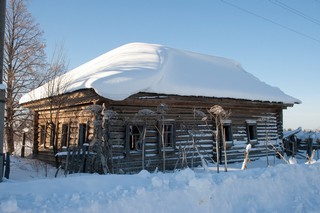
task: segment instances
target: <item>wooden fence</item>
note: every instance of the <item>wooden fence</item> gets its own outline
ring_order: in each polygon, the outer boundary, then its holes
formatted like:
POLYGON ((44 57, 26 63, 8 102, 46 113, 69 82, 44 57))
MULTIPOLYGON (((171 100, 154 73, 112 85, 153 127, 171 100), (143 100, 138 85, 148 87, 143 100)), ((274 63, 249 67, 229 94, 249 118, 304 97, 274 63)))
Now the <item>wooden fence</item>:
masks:
POLYGON ((79 146, 69 147, 67 151, 63 152, 60 152, 56 155, 59 160, 59 166, 58 168, 55 176, 57 176, 58 172, 62 169, 64 170, 64 175, 66 175, 76 173, 102 173, 102 167, 101 162, 98 157, 96 153, 92 151, 89 147, 90 146, 83 146, 77 147, 79 146))

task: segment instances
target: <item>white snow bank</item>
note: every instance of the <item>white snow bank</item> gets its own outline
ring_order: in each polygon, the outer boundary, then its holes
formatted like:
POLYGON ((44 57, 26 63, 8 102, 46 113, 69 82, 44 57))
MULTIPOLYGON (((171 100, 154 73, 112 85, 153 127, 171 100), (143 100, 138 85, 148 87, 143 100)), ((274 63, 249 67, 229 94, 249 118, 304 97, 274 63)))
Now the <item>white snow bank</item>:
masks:
MULTIPOLYGON (((194 96, 202 96, 266 101, 275 102, 281 102, 289 104, 299 103, 301 101, 285 94, 279 89, 266 84, 244 70, 237 62, 224 58, 200 54, 155 44, 137 43, 131 43, 115 49, 100 56, 93 60, 66 73, 63 77, 58 79, 68 82, 68 87, 64 93, 86 88, 93 88, 97 94, 109 99, 116 100, 123 100, 130 96, 139 92, 145 92, 194 96)), ((44 85, 23 96, 19 103, 23 103, 47 97, 47 90, 48 86, 44 85)))
MULTIPOLYGON (((233 170, 226 172, 205 172, 200 168, 195 170, 187 169, 171 173, 151 173, 143 171, 135 175, 98 175, 80 174, 57 178, 17 180, 4 180, 0 185, 0 212, 6 213, 11 212, 28 213, 45 212, 49 213, 62 212, 74 213, 89 212, 93 213, 100 212, 138 212, 142 213, 147 212, 202 212, 206 213, 219 212, 318 212, 320 203, 319 195, 320 191, 319 177, 320 171, 320 164, 307 165, 303 164, 290 165, 286 164, 281 164, 271 167, 266 167, 263 161, 264 167, 252 169, 250 163, 247 171, 233 170)), ((16 166, 22 162, 13 161, 12 174, 21 174, 22 179, 24 174, 16 166)), ((44 170, 39 168, 39 172, 44 170)), ((32 170, 29 168, 30 175, 32 170)))

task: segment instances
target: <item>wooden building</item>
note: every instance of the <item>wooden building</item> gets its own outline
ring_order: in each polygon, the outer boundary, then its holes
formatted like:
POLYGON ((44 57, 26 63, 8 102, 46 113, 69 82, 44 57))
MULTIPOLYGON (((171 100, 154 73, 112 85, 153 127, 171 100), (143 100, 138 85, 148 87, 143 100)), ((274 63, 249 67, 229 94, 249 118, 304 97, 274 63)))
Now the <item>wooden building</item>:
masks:
MULTIPOLYGON (((20 102, 23 107, 32 109, 34 116, 34 154, 37 158, 48 161, 58 152, 72 146, 81 146, 86 143, 92 146, 98 139, 108 150, 106 157, 109 172, 118 173, 131 173, 145 169, 151 171, 158 170, 170 170, 178 168, 199 166, 203 161, 216 163, 216 120, 209 109, 218 104, 228 113, 222 120, 222 131, 227 145, 227 163, 243 160, 246 144, 251 143, 253 147, 250 154, 251 158, 276 154, 272 150, 282 138, 283 110, 301 101, 285 94, 280 90, 264 83, 243 70, 239 65, 231 60, 184 51, 158 45, 135 43, 126 45, 111 51, 69 72, 56 80, 68 79, 68 85, 62 93, 49 95, 45 91, 47 84, 24 96, 20 102)), ((218 139, 220 161, 224 162, 221 133, 218 139)))

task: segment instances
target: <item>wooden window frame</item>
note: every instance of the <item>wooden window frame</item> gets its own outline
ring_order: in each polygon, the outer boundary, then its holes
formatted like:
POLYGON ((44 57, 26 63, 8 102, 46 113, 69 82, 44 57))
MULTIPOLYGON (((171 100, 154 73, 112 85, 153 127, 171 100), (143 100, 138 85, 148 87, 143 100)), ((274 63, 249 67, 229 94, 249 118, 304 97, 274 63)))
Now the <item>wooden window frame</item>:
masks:
POLYGON ((126 153, 130 155, 135 154, 140 154, 142 151, 143 135, 143 131, 146 131, 146 127, 144 124, 138 123, 139 124, 128 123, 126 126, 126 153), (139 146, 140 144, 140 148, 139 146))
POLYGON ((169 119, 167 120, 162 120, 158 122, 158 136, 159 150, 160 152, 167 151, 174 151, 176 148, 176 121, 174 120, 169 119), (162 137, 162 132, 164 132, 164 137, 162 137), (169 139, 170 140, 169 142, 165 139, 169 139), (164 138, 164 145, 163 142, 163 138, 164 138), (169 126, 169 130, 168 128, 169 126))
POLYGON ((253 145, 257 144, 258 142, 257 129, 257 125, 256 121, 253 121, 249 120, 251 121, 246 121, 247 138, 248 142, 249 143, 253 145))
POLYGON ((78 146, 82 146, 87 142, 88 134, 88 123, 81 123, 79 124, 78 135, 78 146))
POLYGON ((225 122, 223 125, 223 129, 224 133, 222 134, 224 134, 227 146, 227 148, 228 148, 234 145, 233 136, 232 123, 230 122, 225 122))
POLYGON ((40 141, 40 146, 43 146, 44 148, 46 147, 47 131, 47 125, 40 125, 40 139, 39 143, 40 141))
POLYGON ((53 123, 48 124, 50 125, 50 142, 49 146, 50 148, 54 147, 55 143, 54 145, 56 134, 56 125, 53 123))
POLYGON ((61 148, 65 147, 69 147, 70 137, 70 124, 68 123, 64 123, 63 125, 62 123, 61 132, 61 148))

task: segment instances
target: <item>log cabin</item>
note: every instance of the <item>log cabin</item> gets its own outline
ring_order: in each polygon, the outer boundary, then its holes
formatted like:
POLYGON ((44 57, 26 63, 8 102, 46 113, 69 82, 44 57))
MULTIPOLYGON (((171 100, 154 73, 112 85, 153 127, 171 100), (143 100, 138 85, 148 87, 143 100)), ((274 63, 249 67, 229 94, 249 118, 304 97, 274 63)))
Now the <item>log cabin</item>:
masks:
POLYGON ((69 147, 87 144, 91 146, 98 141, 102 142, 108 149, 107 155, 108 171, 114 173, 134 173, 143 170, 153 171, 158 169, 163 171, 186 167, 195 167, 207 162, 217 163, 227 161, 228 163, 242 161, 247 143, 253 145, 249 157, 254 158, 275 154, 274 150, 283 136, 283 110, 301 101, 284 93, 278 88, 268 85, 244 70, 239 63, 229 59, 182 50, 156 44, 138 43, 130 43, 110 51, 72 70, 23 96, 20 100, 21 105, 32 110, 34 117, 34 142, 33 153, 36 158, 47 161, 53 161, 55 154, 69 147), (219 120, 210 109, 215 106, 220 106, 226 113, 219 120), (226 158, 222 157, 225 151, 226 158))

